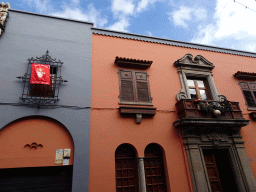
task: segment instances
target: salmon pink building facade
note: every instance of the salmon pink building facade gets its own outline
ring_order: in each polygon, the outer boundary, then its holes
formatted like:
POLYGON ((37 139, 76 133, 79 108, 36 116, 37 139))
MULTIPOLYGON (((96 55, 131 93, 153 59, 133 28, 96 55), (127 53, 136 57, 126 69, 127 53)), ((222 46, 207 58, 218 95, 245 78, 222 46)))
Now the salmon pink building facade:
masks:
POLYGON ((116 191, 120 192, 133 191, 256 191, 255 176, 256 172, 255 157, 255 123, 252 118, 255 104, 254 85, 255 80, 254 67, 256 54, 219 48, 136 35, 116 32, 93 28, 92 43, 91 119, 89 192, 105 191, 109 192, 116 191))

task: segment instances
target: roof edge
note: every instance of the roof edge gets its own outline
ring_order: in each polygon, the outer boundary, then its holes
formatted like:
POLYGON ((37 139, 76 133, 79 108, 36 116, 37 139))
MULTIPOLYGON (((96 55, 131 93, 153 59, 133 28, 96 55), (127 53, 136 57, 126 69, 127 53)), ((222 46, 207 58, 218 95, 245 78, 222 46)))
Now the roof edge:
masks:
POLYGON ((149 36, 131 33, 111 30, 93 27, 92 30, 93 33, 98 34, 109 36, 124 38, 137 40, 150 42, 155 43, 172 45, 182 47, 197 49, 209 51, 224 53, 230 54, 239 55, 250 57, 256 57, 256 53, 239 50, 232 49, 207 45, 200 44, 187 42, 162 38, 149 36))
POLYGON ((87 22, 85 21, 72 19, 60 17, 48 15, 45 15, 31 12, 23 11, 9 8, 11 9, 7 10, 10 11, 22 13, 27 14, 40 16, 45 17, 58 19, 63 20, 69 21, 82 23, 89 24, 93 26, 95 24, 91 22, 87 22))

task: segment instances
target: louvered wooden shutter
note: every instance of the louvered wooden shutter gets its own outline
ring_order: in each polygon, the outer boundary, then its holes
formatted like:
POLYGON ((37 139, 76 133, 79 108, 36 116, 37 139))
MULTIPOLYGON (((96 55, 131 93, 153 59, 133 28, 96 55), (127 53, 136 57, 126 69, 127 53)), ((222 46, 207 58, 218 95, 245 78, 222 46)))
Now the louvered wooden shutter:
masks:
POLYGON ((133 72, 131 71, 121 70, 119 71, 120 75, 120 93, 120 97, 121 101, 128 101, 132 102, 135 101, 133 79, 133 72))
POLYGON ((148 76, 146 72, 135 72, 136 83, 137 93, 138 101, 141 102, 150 102, 149 88, 148 85, 148 76))
POLYGON ((252 107, 256 107, 256 85, 255 83, 243 82, 239 82, 239 84, 242 90, 246 101, 248 106, 252 107))
POLYGON ((135 102, 151 102, 151 99, 149 89, 148 75, 147 72, 137 71, 119 70, 120 78, 120 100, 122 101, 135 102))

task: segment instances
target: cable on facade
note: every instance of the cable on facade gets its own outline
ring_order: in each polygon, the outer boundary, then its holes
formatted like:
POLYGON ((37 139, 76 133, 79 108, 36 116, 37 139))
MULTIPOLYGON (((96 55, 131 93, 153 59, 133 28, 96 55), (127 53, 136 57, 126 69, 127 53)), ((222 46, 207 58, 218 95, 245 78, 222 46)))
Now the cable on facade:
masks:
MULTIPOLYGON (((63 108, 67 108, 79 110, 84 109, 101 110, 117 110, 120 108, 100 108, 84 107, 73 106, 59 105, 40 105, 40 109, 46 109, 47 107, 47 109, 51 108, 49 109, 63 108)), ((37 108, 37 107, 38 106, 29 104, 21 103, 0 103, 0 105, 4 105, 17 106, 25 106, 37 108)), ((157 112, 164 113, 168 113, 175 112, 177 111, 165 110, 156 110, 157 112)))
MULTIPOLYGON (((53 108, 65 108, 78 109, 76 110, 81 109, 89 109, 92 107, 82 107, 74 106, 58 105, 40 105, 40 109, 50 108, 52 109, 53 108)), ((0 105, 4 105, 17 106, 25 106, 37 108, 39 106, 35 105, 28 104, 22 103, 0 103, 0 105)))

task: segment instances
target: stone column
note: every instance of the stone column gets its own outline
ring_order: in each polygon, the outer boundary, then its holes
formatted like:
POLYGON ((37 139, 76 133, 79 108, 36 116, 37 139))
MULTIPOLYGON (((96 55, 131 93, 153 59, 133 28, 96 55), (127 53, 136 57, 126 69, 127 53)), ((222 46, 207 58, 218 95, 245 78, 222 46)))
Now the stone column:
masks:
POLYGON ((145 176, 144 161, 144 157, 139 157, 137 158, 138 166, 138 174, 139 188, 139 192, 146 192, 146 183, 145 176))

